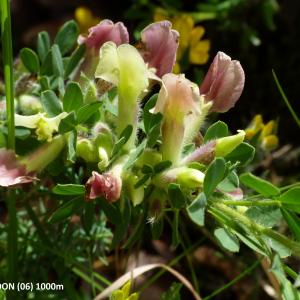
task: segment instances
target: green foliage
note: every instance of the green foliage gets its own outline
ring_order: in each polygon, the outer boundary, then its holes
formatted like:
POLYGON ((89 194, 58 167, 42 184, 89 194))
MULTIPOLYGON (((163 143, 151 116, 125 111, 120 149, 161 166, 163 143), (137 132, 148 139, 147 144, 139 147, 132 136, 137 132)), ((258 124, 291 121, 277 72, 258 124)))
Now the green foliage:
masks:
POLYGON ((224 178, 226 170, 226 166, 225 161, 223 158, 216 158, 209 166, 206 172, 203 185, 204 192, 207 197, 211 195, 217 186, 224 178))
POLYGON ((49 90, 42 92, 41 97, 41 102, 43 107, 45 111, 48 115, 50 117, 54 117, 62 112, 62 107, 61 103, 59 99, 54 92, 55 91, 49 90))
MULTIPOLYGON (((117 131, 118 107, 118 87, 109 88, 100 80, 96 80, 88 74, 79 75, 85 65, 80 63, 91 55, 84 45, 77 45, 78 27, 74 21, 69 21, 60 29, 52 43, 48 34, 42 31, 37 37, 37 54, 29 48, 21 49, 22 70, 33 74, 33 88, 25 91, 31 96, 36 97, 41 104, 41 116, 46 115, 45 121, 65 113, 57 126, 41 124, 40 120, 28 128, 16 128, 15 135, 19 146, 16 151, 22 165, 32 161, 31 150, 35 150, 34 162, 41 161, 47 166, 26 175, 30 176, 34 173, 40 179, 26 189, 19 188, 15 191, 20 201, 19 232, 20 259, 20 279, 27 277, 30 281, 48 282, 50 273, 63 282, 66 289, 60 294, 45 291, 45 298, 89 299, 91 293, 95 295, 111 284, 107 279, 93 270, 95 262, 109 264, 108 256, 113 253, 130 255, 135 250, 153 242, 149 239, 165 239, 165 244, 186 252, 191 246, 191 241, 200 235, 199 225, 208 236, 212 228, 216 228, 210 238, 220 243, 220 251, 240 252, 240 241, 254 251, 273 260, 272 270, 281 284, 285 300, 298 299, 298 291, 287 278, 280 258, 294 254, 300 256, 300 233, 299 210, 300 187, 278 188, 267 180, 252 174, 250 165, 256 149, 245 141, 224 157, 216 157, 213 150, 207 164, 195 160, 185 164, 183 160, 211 140, 228 136, 228 125, 221 121, 214 122, 205 132, 203 140, 197 138, 183 147, 179 161, 175 163, 164 159, 162 151, 164 119, 168 117, 154 112, 158 97, 150 84, 146 93, 139 95, 136 118, 137 134, 133 137, 134 127, 128 124, 119 135, 117 131), (78 144, 86 140, 93 159, 87 160, 78 154, 78 144), (282 234, 277 230, 283 218, 297 241, 290 239, 287 231, 282 234), (39 130, 51 131, 49 140, 42 142, 35 140, 39 130), (48 264, 44 271, 28 273, 28 265, 48 264), (60 138, 63 145, 53 158, 56 149, 43 153, 60 138), (240 192, 240 181, 245 195, 237 200, 235 193, 240 192), (136 141, 130 149, 123 146, 132 138, 136 141), (91 288, 83 290, 81 281, 85 281, 91 288), (92 172, 97 172, 97 181, 93 182, 92 172), (95 199, 91 196, 92 192, 99 193, 95 199), (253 196, 245 187, 257 193, 253 196), (68 272, 73 274, 69 279, 68 272)), ((195 15, 195 19, 227 15, 234 6, 241 5, 241 1, 209 1, 196 6, 207 14, 195 15)), ((112 292, 111 299, 122 300, 138 300, 138 293, 130 294, 130 281, 122 289, 112 292)), ((182 284, 174 283, 160 298, 179 300, 182 284)), ((1 122, 0 145, 5 146, 8 135, 6 123, 1 122)), ((192 284, 197 287, 197 275, 186 253, 192 284)), ((163 1, 162 6, 181 8, 181 2, 163 1)), ((6 234, 8 227, 6 223, 0 226, 0 234, 6 234)), ((0 189, 0 195, 4 200, 7 191, 0 189)), ((190 120, 186 117, 183 126, 190 126, 190 120)), ((0 274, 6 264, 0 260, 0 274)), ((24 299, 30 295, 23 293, 24 299)), ((18 112, 22 111, 17 103, 18 112)))
POLYGON ((29 72, 34 73, 38 73, 40 68, 39 59, 36 53, 32 50, 28 48, 23 48, 20 52, 20 57, 24 65, 28 70, 29 72))
POLYGON ((204 137, 204 143, 205 143, 211 140, 227 136, 228 134, 228 127, 225 123, 221 121, 217 121, 217 122, 211 125, 207 130, 204 137))

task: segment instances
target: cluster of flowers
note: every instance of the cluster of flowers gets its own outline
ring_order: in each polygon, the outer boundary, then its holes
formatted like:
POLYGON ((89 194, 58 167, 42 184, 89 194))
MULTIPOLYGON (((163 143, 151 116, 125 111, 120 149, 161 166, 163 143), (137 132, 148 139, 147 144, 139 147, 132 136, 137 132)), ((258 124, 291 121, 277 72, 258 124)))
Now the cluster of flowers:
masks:
MULTIPOLYGON (((86 184, 88 191, 87 199, 91 200, 101 196, 112 202, 119 199, 123 187, 131 194, 134 205, 143 201, 143 187, 134 188, 139 176, 135 172, 124 171, 124 166, 132 152, 136 150, 140 105, 142 99, 155 82, 161 85, 156 104, 151 113, 162 114, 161 131, 161 141, 159 149, 145 149, 140 159, 146 161, 171 161, 171 167, 151 179, 155 186, 163 188, 169 183, 176 182, 187 188, 198 188, 203 184, 204 173, 188 166, 191 162, 197 162, 207 165, 216 157, 227 155, 244 140, 245 132, 241 130, 235 135, 213 140, 196 148, 194 152, 184 156, 183 149, 186 144, 193 142, 198 135, 204 119, 211 112, 225 112, 235 105, 241 94, 244 86, 244 72, 239 62, 234 60, 222 52, 217 53, 200 87, 186 78, 184 74, 174 75, 172 70, 176 61, 176 54, 179 42, 179 34, 169 21, 160 21, 149 25, 141 33, 141 40, 136 47, 129 44, 129 33, 122 22, 114 23, 108 19, 89 29, 89 35, 79 37, 78 43, 87 46, 85 55, 79 71, 92 81, 106 82, 105 87, 117 86, 118 98, 118 115, 115 132, 102 120, 93 126, 93 140, 78 137, 76 150, 77 156, 89 161, 98 162, 99 170, 93 172, 86 184), (120 135, 128 125, 132 125, 132 134, 123 147, 123 154, 110 164, 111 152, 115 138, 120 135)), ((59 122, 65 117, 65 112, 52 118, 42 112, 29 116, 16 115, 16 125, 35 129, 39 140, 46 141, 41 147, 29 156, 17 159, 13 152, 4 149, 0 150, 0 186, 10 186, 35 180, 36 173, 44 169, 62 150, 66 143, 64 135, 57 134, 59 122)), ((83 86, 82 77, 78 76, 77 81, 83 86)))

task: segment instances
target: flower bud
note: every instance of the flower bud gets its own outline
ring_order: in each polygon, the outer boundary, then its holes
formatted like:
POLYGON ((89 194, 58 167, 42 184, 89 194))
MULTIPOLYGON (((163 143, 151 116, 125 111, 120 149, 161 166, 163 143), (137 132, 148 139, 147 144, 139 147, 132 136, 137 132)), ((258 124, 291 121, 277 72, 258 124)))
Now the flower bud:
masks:
POLYGON ((87 139, 82 139, 78 141, 76 147, 76 154, 77 156, 82 158, 83 159, 87 162, 98 162, 98 158, 99 158, 95 144, 91 141, 87 139))
POLYGON ((86 184, 90 190, 88 197, 88 200, 93 200, 97 198, 98 197, 104 197, 107 201, 112 202, 114 202, 120 198, 121 189, 122 185, 122 182, 120 178, 111 173, 108 173, 100 174, 94 171, 93 170, 92 175, 89 179, 86 184))
POLYGON ((175 30, 171 30, 172 24, 168 21, 163 21, 159 22, 156 22, 149 25, 141 32, 141 43, 139 46, 139 50, 145 61, 151 67, 156 68, 156 75, 160 77, 167 73, 171 72, 176 60, 176 53, 178 46, 179 33, 175 30))
POLYGON ((221 138, 217 139, 216 142, 216 146, 215 151, 216 157, 220 157, 218 156, 224 157, 231 152, 239 145, 242 143, 245 137, 245 131, 241 130, 238 130, 238 134, 221 138))
POLYGON ((37 113, 42 111, 42 106, 40 101, 39 98, 36 97, 32 95, 21 95, 19 98, 19 107, 23 114, 28 115, 37 114, 37 113))
POLYGON ((232 108, 240 97, 243 90, 244 86, 245 77, 243 69, 238 61, 232 60, 229 56, 222 52, 218 52, 213 61, 200 87, 201 95, 204 95, 206 102, 212 101, 213 103, 211 110, 213 112, 225 112, 232 108))
POLYGON ((162 157, 161 153, 160 153, 155 150, 146 148, 136 162, 135 165, 141 168, 144 165, 148 165, 153 166, 161 162, 162 161, 162 157))
POLYGON ((87 49, 84 60, 82 64, 80 69, 80 73, 83 72, 89 79, 93 79, 96 68, 99 61, 98 53, 103 44, 110 41, 117 45, 126 44, 129 42, 129 37, 127 29, 122 22, 114 23, 110 20, 103 20, 97 25, 90 28, 88 36, 80 35, 78 39, 78 44, 85 44, 87 49))
POLYGON ((198 170, 186 167, 178 167, 176 168, 170 169, 156 176, 153 180, 154 184, 157 186, 164 188, 170 183, 175 183, 179 184, 183 187, 190 188, 197 188, 202 186, 203 185, 204 177, 204 173, 198 170))

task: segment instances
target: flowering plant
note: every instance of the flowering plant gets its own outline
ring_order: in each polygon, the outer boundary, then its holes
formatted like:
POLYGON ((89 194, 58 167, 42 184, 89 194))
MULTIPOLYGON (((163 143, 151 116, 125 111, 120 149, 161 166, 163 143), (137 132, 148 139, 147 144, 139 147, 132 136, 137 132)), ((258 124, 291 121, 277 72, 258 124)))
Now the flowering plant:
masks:
MULTIPOLYGON (((25 209, 26 217, 18 215, 21 225, 30 219, 35 234, 33 238, 41 244, 41 254, 52 256, 51 269, 61 281, 65 272, 71 272, 91 285, 95 299, 101 299, 110 294, 102 285, 110 285, 109 280, 95 271, 94 264, 100 256, 102 263, 108 264, 107 254, 114 250, 119 253, 131 251, 146 239, 158 240, 164 232, 164 225, 171 226, 171 246, 185 248, 186 234, 183 223, 194 224, 197 229, 208 228, 213 232, 212 238, 225 251, 238 252, 242 242, 271 263, 274 278, 282 287, 282 296, 289 300, 290 293, 299 296, 299 292, 285 276, 284 264, 280 259, 291 255, 300 256, 299 234, 298 201, 300 190, 297 186, 280 188, 250 173, 239 174, 240 167, 248 165, 254 155, 254 148, 244 140, 246 134, 242 129, 231 135, 225 122, 217 121, 205 130, 205 120, 211 112, 226 112, 235 105, 242 93, 245 77, 241 64, 222 52, 217 53, 201 85, 194 84, 182 74, 172 74, 180 36, 169 21, 160 21, 149 25, 141 33, 141 41, 136 47, 130 44, 127 29, 123 23, 105 20, 90 29, 88 35, 79 36, 75 21, 69 21, 60 29, 52 43, 46 31, 38 35, 37 52, 27 47, 21 50, 17 67, 23 70, 23 76, 16 79, 15 89, 21 81, 27 81, 21 94, 15 94, 16 113, 12 115, 15 122, 15 151, 6 149, 11 138, 10 119, 1 122, 0 182, 2 195, 12 191, 14 199, 20 202, 20 211, 25 209), (293 239, 276 231, 276 224, 285 219, 293 239), (78 241, 87 246, 84 250, 77 245, 78 241), (91 271, 87 270, 86 264, 90 264, 91 271), (98 291, 103 292, 96 297, 98 291)), ((125 282, 119 281, 110 299, 137 299, 138 293, 130 295, 128 285, 119 290, 125 282)), ((74 287, 76 280, 68 279, 63 282, 66 288, 62 297, 69 299, 86 292, 84 288, 78 293, 74 287)), ((164 267, 188 286, 196 300, 200 298, 196 280, 191 284, 172 269, 164 267)), ((39 256, 35 243, 24 251, 39 256)), ((143 273, 139 268, 134 275, 143 273)))

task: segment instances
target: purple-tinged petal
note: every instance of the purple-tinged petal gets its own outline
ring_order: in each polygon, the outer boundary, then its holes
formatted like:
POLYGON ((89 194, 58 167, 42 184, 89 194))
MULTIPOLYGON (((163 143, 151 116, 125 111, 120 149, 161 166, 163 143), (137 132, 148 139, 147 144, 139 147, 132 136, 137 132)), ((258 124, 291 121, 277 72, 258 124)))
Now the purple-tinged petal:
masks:
POLYGON ((245 75, 242 67, 238 61, 232 60, 229 56, 222 52, 218 52, 213 61, 200 87, 200 91, 202 95, 204 95, 206 102, 212 101, 213 105, 210 111, 217 112, 225 112, 232 108, 240 97, 244 87, 245 75))
POLYGON ((87 182, 87 186, 90 188, 90 192, 88 196, 88 200, 92 200, 97 198, 98 197, 103 197, 110 202, 113 202, 119 199, 120 197, 122 182, 120 178, 115 176, 111 173, 108 173, 100 174, 94 171, 93 171, 91 176, 87 182))
POLYGON ((16 158, 15 154, 12 150, 0 149, 0 186, 5 187, 13 186, 19 184, 27 183, 31 182, 36 179, 35 178, 26 173, 26 166, 19 163, 16 158))
POLYGON ((117 46, 129 42, 129 35, 126 27, 122 22, 118 22, 114 24, 111 20, 103 20, 97 25, 90 28, 88 36, 80 35, 78 39, 78 43, 81 44, 85 43, 88 48, 94 48, 98 54, 99 50, 104 43, 110 41, 114 42, 117 46))
POLYGON ((234 189, 233 191, 227 192, 227 196, 228 194, 232 199, 237 200, 242 200, 243 198, 243 190, 239 188, 234 189))
POLYGON ((168 21, 159 21, 151 24, 144 29, 141 34, 141 41, 140 52, 145 60, 149 65, 157 70, 156 74, 160 77, 167 73, 170 73, 172 70, 176 60, 176 54, 178 46, 179 40, 179 33, 175 30, 171 30, 172 24, 168 21))

